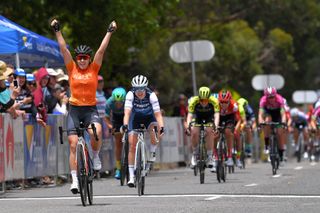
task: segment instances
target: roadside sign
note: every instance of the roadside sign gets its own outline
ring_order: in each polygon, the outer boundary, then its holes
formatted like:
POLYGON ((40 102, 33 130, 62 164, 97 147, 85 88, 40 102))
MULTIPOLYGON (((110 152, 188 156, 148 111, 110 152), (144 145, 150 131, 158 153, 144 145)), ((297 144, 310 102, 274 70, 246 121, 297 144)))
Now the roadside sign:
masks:
POLYGON ((277 74, 270 74, 266 75, 255 75, 252 79, 252 85, 255 90, 265 90, 263 89, 269 86, 275 87, 276 89, 280 89, 284 87, 285 82, 284 78, 281 75, 277 74))
POLYGON ((316 102, 318 98, 318 96, 316 92, 312 90, 298 90, 294 92, 292 96, 293 101, 298 104, 311 104, 316 102))

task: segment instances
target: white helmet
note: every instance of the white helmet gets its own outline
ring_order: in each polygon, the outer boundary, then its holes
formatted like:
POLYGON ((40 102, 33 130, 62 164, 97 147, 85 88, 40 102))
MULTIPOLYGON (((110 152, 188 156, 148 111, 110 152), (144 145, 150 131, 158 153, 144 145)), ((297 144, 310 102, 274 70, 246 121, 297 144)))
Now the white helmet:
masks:
POLYGON ((146 77, 142 75, 138 75, 134 77, 133 78, 131 82, 132 87, 147 87, 148 85, 148 81, 146 77))
POLYGON ((290 112, 291 116, 294 117, 298 116, 299 114, 299 110, 296 108, 292 108, 290 112))

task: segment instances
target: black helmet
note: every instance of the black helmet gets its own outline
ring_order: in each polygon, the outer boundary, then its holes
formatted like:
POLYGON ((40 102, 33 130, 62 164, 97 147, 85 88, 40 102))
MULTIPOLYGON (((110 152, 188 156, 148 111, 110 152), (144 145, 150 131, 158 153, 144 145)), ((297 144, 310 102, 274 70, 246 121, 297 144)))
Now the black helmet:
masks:
POLYGON ((76 56, 79 55, 83 54, 84 55, 90 55, 91 58, 92 50, 89 46, 85 45, 80 45, 78 46, 77 46, 75 50, 74 49, 76 56))

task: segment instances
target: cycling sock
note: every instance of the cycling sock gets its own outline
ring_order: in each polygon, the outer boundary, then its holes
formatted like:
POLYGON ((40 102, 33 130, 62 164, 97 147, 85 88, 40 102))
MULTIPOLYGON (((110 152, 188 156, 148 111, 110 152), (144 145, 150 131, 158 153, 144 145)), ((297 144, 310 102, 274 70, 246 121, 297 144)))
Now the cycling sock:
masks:
POLYGON ((212 157, 213 153, 213 151, 211 150, 209 151, 207 151, 207 153, 208 157, 212 157))
POLYGON ((71 170, 72 182, 77 181, 78 181, 77 176, 77 171, 75 170, 71 170))
POLYGON ((150 147, 150 152, 155 152, 157 147, 157 145, 151 144, 150 147))
POLYGON ((267 149, 269 146, 269 137, 265 137, 265 148, 267 149))
POLYGON ((92 151, 93 155, 94 158, 98 158, 99 156, 99 151, 92 151))
POLYGON ((284 150, 279 150, 279 153, 280 161, 283 161, 283 156, 284 150))
POLYGON ((129 174, 130 178, 133 177, 134 177, 134 165, 128 165, 129 169, 129 174))
POLYGON ((116 169, 119 170, 121 169, 121 161, 120 160, 116 160, 116 169))

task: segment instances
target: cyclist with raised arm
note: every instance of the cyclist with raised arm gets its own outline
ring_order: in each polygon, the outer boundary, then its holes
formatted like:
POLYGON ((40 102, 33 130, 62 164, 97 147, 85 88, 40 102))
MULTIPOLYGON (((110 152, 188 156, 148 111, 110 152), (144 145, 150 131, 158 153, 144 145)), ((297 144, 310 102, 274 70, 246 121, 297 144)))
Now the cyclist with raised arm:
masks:
POLYGON ((292 132, 293 132, 293 139, 294 139, 296 155, 298 154, 299 150, 299 146, 298 142, 299 132, 300 127, 302 127, 303 136, 304 140, 304 158, 307 159, 308 157, 308 151, 307 153, 308 147, 308 143, 309 139, 308 128, 307 115, 298 109, 296 108, 294 108, 290 110, 290 111, 292 122, 291 126, 289 126, 289 131, 292 132))
MULTIPOLYGON (((107 29, 107 32, 99 48, 95 54, 92 61, 92 49, 86 45, 80 45, 75 48, 75 60, 73 59, 71 54, 67 47, 66 43, 60 30, 60 24, 57 19, 53 19, 50 24, 54 31, 57 39, 64 62, 68 72, 71 94, 69 101, 70 105, 69 112, 67 118, 67 125, 68 129, 73 129, 79 126, 80 122, 83 122, 87 126, 94 122, 99 140, 95 142, 94 134, 92 130, 89 131, 93 155, 93 163, 94 170, 101 170, 101 162, 99 158, 99 153, 101 145, 101 131, 102 131, 99 117, 96 105, 96 93, 98 81, 98 75, 103 59, 104 54, 110 40, 112 34, 117 28, 116 22, 112 22, 107 29)), ((68 139, 70 146, 70 156, 69 160, 72 179, 71 190, 73 194, 78 193, 78 186, 76 158, 76 147, 78 139, 77 133, 74 131, 68 131, 68 139)))
POLYGON ((155 162, 156 158, 156 150, 157 146, 156 141, 156 136, 153 130, 156 125, 161 138, 164 133, 164 124, 159 102, 157 97, 155 93, 148 88, 148 80, 145 76, 141 75, 137 75, 131 80, 132 89, 127 93, 125 101, 125 109, 123 121, 123 125, 121 128, 121 132, 129 131, 129 144, 130 144, 128 160, 129 176, 128 187, 134 187, 135 181, 134 167, 135 159, 135 154, 136 146, 138 138, 138 133, 133 130, 136 129, 140 129, 142 124, 146 127, 150 135, 151 140, 150 149, 150 155, 149 162, 155 162))
POLYGON ((320 139, 320 128, 319 130, 320 124, 320 98, 317 103, 316 102, 315 107, 312 115, 311 122, 311 127, 313 131, 316 131, 316 135, 318 142, 320 139))
MULTIPOLYGON (((286 117, 283 97, 279 94, 277 92, 276 88, 272 87, 268 87, 264 89, 264 96, 260 98, 259 111, 259 123, 272 122, 278 122, 284 124, 286 123, 286 117)), ((284 161, 283 157, 285 141, 286 136, 285 131, 283 128, 277 128, 277 135, 279 143, 278 145, 280 160, 280 165, 283 166, 284 161)), ((271 133, 271 127, 269 126, 264 126, 263 129, 264 133, 265 147, 264 153, 269 155, 269 137, 271 133)))
POLYGON ((237 140, 236 141, 237 151, 236 162, 237 167, 241 168, 242 167, 242 163, 240 159, 241 153, 241 147, 240 140, 235 138, 238 136, 236 135, 240 133, 241 122, 243 122, 241 118, 238 105, 235 100, 232 99, 232 97, 231 93, 227 90, 221 90, 218 97, 220 108, 220 124, 221 126, 224 122, 227 127, 231 127, 225 129, 225 133, 227 145, 227 163, 226 161, 227 166, 233 166, 234 164, 232 157, 232 149, 236 147, 233 147, 233 140, 237 140), (231 130, 234 129, 234 131, 231 130))
POLYGON ((249 104, 247 100, 243 98, 241 98, 237 100, 237 103, 239 107, 239 110, 241 118, 247 122, 242 124, 242 129, 245 131, 246 135, 245 154, 246 152, 247 157, 251 157, 252 156, 252 152, 253 130, 256 129, 256 120, 254 112, 252 108, 249 104))
POLYGON ((123 125, 124 109, 124 105, 126 94, 126 93, 125 89, 121 87, 116 87, 112 92, 112 94, 110 98, 108 98, 106 106, 106 119, 108 128, 111 129, 114 136, 115 142, 115 150, 116 168, 115 177, 116 179, 120 179, 121 175, 120 173, 121 169, 121 160, 122 142, 121 140, 123 135, 120 131, 121 126, 123 125))
MULTIPOLYGON (((188 111, 187 120, 185 126, 186 131, 187 135, 191 135, 193 154, 191 160, 191 168, 195 167, 197 163, 197 155, 200 153, 197 153, 197 147, 199 143, 200 131, 200 127, 198 126, 191 127, 190 123, 194 120, 196 124, 200 124, 201 122, 205 121, 205 123, 214 123, 215 127, 219 125, 219 112, 220 110, 218 100, 212 96, 209 87, 200 87, 198 96, 195 96, 190 99, 188 106, 188 111)), ((208 158, 207 163, 208 161, 208 167, 211 168, 211 171, 214 172, 216 167, 213 157, 213 150, 214 132, 212 127, 208 127, 205 129, 206 133, 205 141, 207 150, 208 158)))

